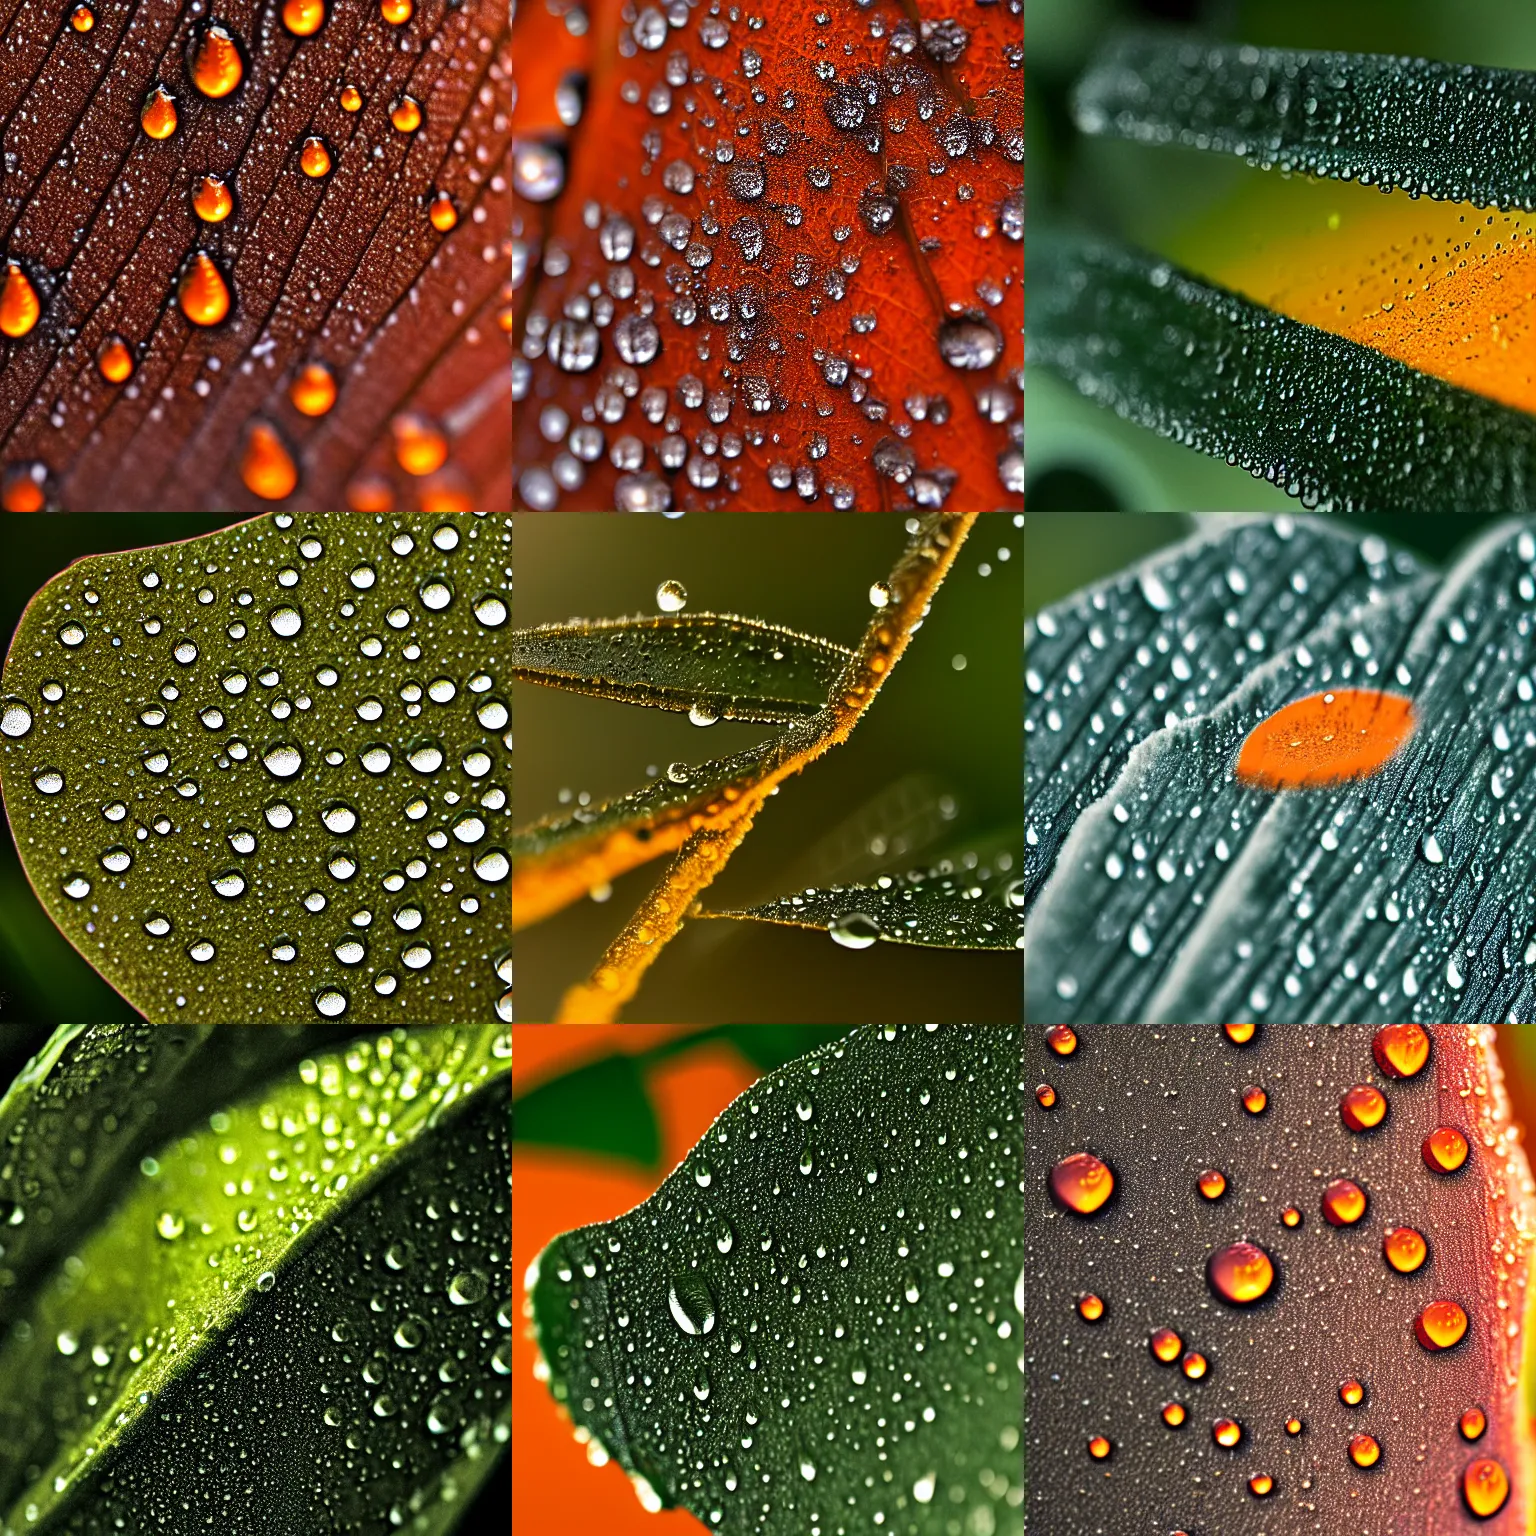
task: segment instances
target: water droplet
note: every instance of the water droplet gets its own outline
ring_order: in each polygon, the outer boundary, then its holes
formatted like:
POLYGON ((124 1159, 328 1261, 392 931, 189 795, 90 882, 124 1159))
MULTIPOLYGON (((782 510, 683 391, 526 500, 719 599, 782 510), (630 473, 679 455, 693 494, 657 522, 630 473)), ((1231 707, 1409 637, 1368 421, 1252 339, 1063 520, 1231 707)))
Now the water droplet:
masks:
POLYGON ((1243 1429, 1238 1421, 1228 1418, 1220 1418, 1213 1422, 1212 1433, 1216 1444, 1224 1448, 1234 1448, 1239 1445, 1243 1437, 1243 1429))
POLYGON ((1246 1024, 1229 1024, 1224 1026, 1224 1031, 1231 1042, 1236 1045, 1242 1046, 1250 1043, 1255 1037, 1257 1026, 1252 1023, 1246 1024))
POLYGON ((16 739, 26 736, 32 727, 33 717, 30 709, 23 700, 13 697, 0 702, 0 733, 9 738, 16 739))
POLYGON ((298 468, 291 453, 274 426, 266 421, 254 420, 247 429, 240 467, 242 481, 248 490, 265 500, 281 501, 292 493, 298 482, 298 468))
POLYGON ((331 410, 337 397, 337 388, 334 375, 326 364, 314 360, 303 365, 290 383, 288 394, 292 404, 302 415, 312 418, 324 416, 331 410))
POLYGON ((1448 1300, 1437 1300, 1426 1306, 1417 1316, 1414 1326, 1417 1339, 1426 1350, 1436 1352, 1453 1347, 1462 1340, 1468 1330, 1468 1316, 1459 1304, 1448 1300))
POLYGON ((1108 1458, 1112 1451, 1112 1442, 1104 1435, 1094 1435, 1088 1442, 1088 1451, 1091 1457, 1096 1460, 1103 1460, 1108 1458))
POLYGON ((168 1241, 174 1240, 182 1234, 185 1228, 185 1221, 181 1214, 163 1210, 159 1215, 156 1224, 156 1229, 160 1237, 168 1241))
POLYGON ((1327 1185, 1322 1194, 1322 1209, 1326 1220, 1333 1226, 1351 1225, 1361 1221, 1367 1210, 1367 1197, 1364 1190, 1353 1181, 1338 1178, 1327 1185))
POLYGON ((1384 1075, 1396 1079, 1410 1078, 1416 1075, 1428 1062, 1431 1046, 1430 1039, 1423 1027, 1417 1024, 1387 1025, 1377 1031, 1373 1040, 1373 1054, 1378 1066, 1384 1075))
POLYGON ((132 855, 126 848, 119 845, 114 845, 104 850, 100 857, 100 862, 105 869, 112 873, 121 873, 129 868, 133 861, 132 855))
POLYGON ((1056 1054, 1064 1057, 1072 1055, 1076 1050, 1078 1042, 1077 1036, 1070 1026, 1058 1025, 1048 1030, 1046 1034, 1046 1042, 1056 1054))
POLYGON ((1458 1130, 1449 1126, 1442 1126, 1435 1129, 1425 1140, 1422 1146, 1423 1159, 1431 1171, 1439 1173, 1453 1173, 1461 1168, 1469 1155, 1469 1144, 1465 1136, 1458 1130))
POLYGON ((1486 1518, 1498 1513, 1508 1500, 1510 1489, 1507 1474, 1499 1462, 1491 1458, 1481 1458, 1470 1463, 1464 1471, 1462 1481, 1463 1496, 1470 1513, 1480 1518, 1486 1518))
POLYGON ((1410 1227, 1393 1227, 1386 1230, 1383 1241, 1383 1255, 1393 1269, 1404 1274, 1411 1273, 1419 1269, 1428 1258, 1428 1245, 1421 1233, 1410 1227))
POLYGON ((1265 1250, 1252 1242, 1242 1241, 1224 1247, 1212 1255, 1207 1267, 1207 1275, 1213 1290, 1225 1300, 1235 1305, 1249 1305, 1263 1298, 1271 1289, 1275 1279, 1275 1266, 1265 1250))
POLYGON ((227 29, 215 22, 208 25, 194 39, 189 48, 189 73, 199 92, 213 99, 224 98, 237 88, 243 76, 243 64, 239 48, 234 38, 227 29))
POLYGON ((875 920, 865 913, 856 911, 837 917, 829 926, 828 931, 834 942, 842 947, 855 950, 867 949, 879 939, 881 930, 875 920))
POLYGON ((146 135, 155 140, 167 139, 176 129, 178 120, 174 99, 162 84, 156 84, 144 100, 140 115, 141 128, 146 135))
POLYGON ((284 26, 293 36, 304 37, 311 36, 319 30, 326 18, 325 0, 284 0, 281 13, 284 26))
POLYGON ((143 922, 143 926, 146 932, 155 937, 162 937, 170 933, 172 929, 172 924, 169 918, 157 911, 148 913, 143 922))
POLYGON ((419 129, 423 120, 421 105, 414 97, 406 94, 397 98, 390 106, 390 118, 394 128, 403 133, 413 133, 419 129))
POLYGON ((1092 1215, 1103 1207, 1113 1192, 1115 1181, 1113 1173, 1108 1166, 1092 1154, 1079 1152, 1068 1156, 1057 1163, 1050 1173, 1051 1192, 1064 1207, 1080 1215, 1092 1215))
POLYGON ((349 1004, 348 995, 342 989, 331 987, 319 991, 314 998, 314 1005, 318 1013, 327 1018, 338 1017, 345 1013, 349 1004))
POLYGON ((284 638, 290 638, 299 633, 304 621, 301 609, 288 605, 273 608, 268 615, 268 623, 274 634, 284 638))
POLYGON ((1463 1438, 1470 1442, 1478 1440, 1486 1430, 1486 1415, 1482 1409, 1475 1406, 1464 1411, 1460 1417, 1458 1426, 1463 1438))
POLYGON ((1303 1431, 1305 1425, 1299 1417, 1291 1416, 1286 1421, 1284 1426, 1287 1434, 1293 1436, 1299 1436, 1303 1431))
POLYGON ((434 612, 441 611, 449 606, 454 594, 453 588, 446 578, 439 577, 427 580, 418 587, 418 596, 423 605, 434 612))
POLYGON ((97 363, 100 374, 108 383, 123 383, 132 376, 135 366, 134 356, 124 339, 114 333, 105 337, 97 353, 97 363))
POLYGON ((1365 1389, 1362 1383, 1352 1378, 1342 1382, 1338 1390, 1340 1399, 1346 1406, 1358 1406, 1364 1401, 1365 1389))
POLYGON ((1256 1497, 1267 1497, 1272 1491, 1274 1486, 1273 1479, 1268 1473, 1255 1473, 1249 1477, 1248 1482, 1249 1491, 1256 1497))
POLYGON ((497 883, 506 879, 510 871, 510 862, 506 850, 492 846, 475 857, 474 868, 478 877, 489 883, 497 883))
POLYGON ((303 754, 297 746, 280 742, 272 745, 264 752, 262 762, 270 773, 279 778, 290 778, 301 771, 303 764, 303 754))
POLYGON ((406 757, 412 768, 420 774, 427 775, 435 772, 441 767, 446 755, 443 744, 435 738, 422 737, 414 740, 407 745, 406 757))
POLYGON ((1227 1182, 1225 1175, 1220 1170, 1207 1170, 1199 1176, 1198 1187, 1201 1194, 1208 1200, 1215 1200, 1220 1198, 1226 1190, 1227 1182))
POLYGON ((261 1292, 268 1292, 275 1286, 275 1274, 271 1271, 265 1271, 259 1275, 256 1281, 256 1289, 261 1292))
POLYGON ((1356 1434, 1349 1442, 1349 1455, 1354 1464, 1363 1469, 1374 1467, 1380 1458, 1380 1446, 1374 1437, 1367 1434, 1356 1434))
POLYGON ((675 1275, 669 1288, 668 1305, 675 1322, 684 1333, 694 1336, 706 1335, 715 1328, 716 1318, 714 1299, 708 1283, 697 1272, 688 1271, 675 1275))
POLYGON ((450 1301, 457 1305, 464 1306, 476 1305, 484 1299, 488 1291, 488 1282, 484 1275, 474 1270, 466 1270, 458 1272, 449 1283, 448 1292, 450 1301))
POLYGON ((1048 1110, 1053 1108, 1057 1100, 1056 1090, 1050 1085, 1042 1083, 1035 1089, 1035 1095, 1037 1102, 1042 1109, 1048 1110))
POLYGON ((83 3, 75 5, 70 14, 70 26, 78 33, 83 34, 91 30, 95 22, 94 14, 89 6, 83 3))
POLYGON ((1183 1348, 1183 1343, 1179 1335, 1172 1329, 1163 1327, 1152 1333, 1149 1338, 1149 1346, 1155 1358, 1163 1364, 1172 1364, 1179 1356, 1183 1348))
POLYGON ((940 353, 946 363, 955 368, 975 370, 991 367, 1002 353, 1002 333, 996 325, 980 311, 968 311, 963 316, 946 319, 940 326, 938 340, 940 353))
POLYGON ((659 330, 653 321, 642 315, 629 315, 618 323, 613 332, 614 344, 623 362, 633 365, 643 365, 652 361, 658 354, 661 344, 659 330))
POLYGON ((701 701, 693 704, 688 711, 688 718, 693 725, 700 727, 710 727, 718 721, 720 715, 711 706, 701 701))
POLYGON ((1090 1323, 1095 1323, 1102 1319, 1105 1313, 1105 1305, 1102 1299, 1097 1294, 1089 1293, 1081 1297, 1077 1305, 1078 1313, 1083 1320, 1090 1323))
POLYGON ((658 608, 663 612, 672 613, 680 611, 685 607, 687 600, 686 590, 680 582, 668 579, 662 582, 656 589, 656 600, 658 608))
POLYGON ((52 768, 45 768, 36 772, 33 777, 34 787, 43 794, 51 795, 59 793, 64 787, 64 777, 59 770, 52 768))
POLYGON ((416 943, 402 950, 400 956, 401 962, 408 968, 414 970, 422 970, 430 964, 433 958, 433 952, 425 943, 416 943))
POLYGON ((231 306, 230 291, 220 270, 207 253, 199 251, 194 253, 184 269, 178 282, 178 303, 185 317, 194 324, 205 327, 217 325, 227 317, 231 306))
POLYGON ((505 701, 498 699, 491 699, 477 706, 476 717, 480 724, 488 730, 502 730, 509 723, 510 713, 505 701))
POLYGON ((75 900, 81 900, 91 892, 91 883, 83 873, 73 872, 64 877, 61 886, 64 894, 75 900))
POLYGON ((70 622, 63 625, 58 632, 58 638, 63 645, 70 648, 75 648, 81 645, 86 638, 86 632, 82 626, 77 623, 70 622))
POLYGON ((1162 1406, 1161 1416, 1165 1424, 1171 1428, 1180 1428, 1184 1423, 1187 1416, 1184 1405, 1176 1401, 1169 1401, 1162 1406))
POLYGON ((1350 1088, 1340 1100, 1340 1114, 1344 1123, 1350 1130, 1358 1132, 1372 1129, 1380 1125, 1387 1115, 1388 1105, 1385 1096, 1374 1085, 1360 1084, 1350 1088))
POLYGON ((79 1342, 77 1334, 70 1330, 63 1330, 56 1336, 56 1347, 61 1354, 67 1356, 73 1356, 79 1348, 79 1342))
POLYGON ((238 869, 231 868, 210 876, 210 885, 219 895, 228 899, 233 899, 243 894, 248 886, 245 877, 238 869))

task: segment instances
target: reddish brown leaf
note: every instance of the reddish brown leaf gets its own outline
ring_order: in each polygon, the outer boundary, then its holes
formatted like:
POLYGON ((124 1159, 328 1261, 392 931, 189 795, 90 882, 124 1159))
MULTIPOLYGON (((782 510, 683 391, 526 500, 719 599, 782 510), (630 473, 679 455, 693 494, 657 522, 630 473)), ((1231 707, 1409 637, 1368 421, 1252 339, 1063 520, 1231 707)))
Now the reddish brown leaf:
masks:
POLYGON ((980 510, 1022 505, 1022 0, 977 0, 955 15, 935 0, 871 0, 821 11, 782 3, 746 9, 598 0, 585 11, 525 7, 516 20, 521 74, 514 114, 514 436, 520 503, 531 509, 886 510, 939 505, 980 510), (574 83, 585 76, 585 110, 573 121, 574 83))

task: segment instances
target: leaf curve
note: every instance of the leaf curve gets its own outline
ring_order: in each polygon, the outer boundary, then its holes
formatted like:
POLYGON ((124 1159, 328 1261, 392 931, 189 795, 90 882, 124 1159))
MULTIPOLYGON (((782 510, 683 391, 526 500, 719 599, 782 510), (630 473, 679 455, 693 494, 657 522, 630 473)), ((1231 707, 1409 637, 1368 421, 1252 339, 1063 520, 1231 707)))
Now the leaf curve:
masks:
POLYGON ((451 1022, 504 1010, 507 854, 500 827, 508 796, 496 773, 510 751, 510 710, 498 686, 498 632, 511 609, 510 526, 477 515, 411 520, 278 513, 176 545, 86 558, 59 575, 28 606, 0 677, 6 725, 0 732, 0 779, 14 838, 40 901, 74 946, 153 1022, 296 1022, 349 1015, 364 1022, 451 1022))
POLYGON ((734 615, 702 612, 608 620, 582 620, 513 631, 509 637, 513 678, 622 702, 738 720, 782 722, 812 716, 825 705, 827 693, 851 654, 848 648, 827 640, 734 615))
POLYGON ((1021 1533, 1019 1346, 1014 1342, 1023 1300, 1018 1124, 1020 1033, 1017 1026, 867 1027, 771 1074, 735 1102, 651 1200, 617 1221, 556 1238, 530 1272, 531 1311, 554 1394, 628 1472, 648 1505, 683 1504, 722 1532, 799 1533, 831 1509, 849 1512, 825 1528, 943 1532, 963 1505, 972 1528, 1021 1533), (645 1348, 646 1372, 627 1372, 620 1363, 628 1343, 645 1348), (870 1479, 869 1456, 879 1454, 890 1479, 870 1479), (887 1408, 897 1391, 910 1409, 898 1419, 887 1408))
POLYGON ((1446 511, 1526 511, 1536 505, 1536 418, 1407 367, 1358 343, 1283 316, 1151 256, 1095 238, 1041 232, 1030 242, 1029 360, 1062 375, 1084 395, 1129 420, 1210 455, 1225 458, 1321 511, 1407 511, 1430 503, 1446 511))

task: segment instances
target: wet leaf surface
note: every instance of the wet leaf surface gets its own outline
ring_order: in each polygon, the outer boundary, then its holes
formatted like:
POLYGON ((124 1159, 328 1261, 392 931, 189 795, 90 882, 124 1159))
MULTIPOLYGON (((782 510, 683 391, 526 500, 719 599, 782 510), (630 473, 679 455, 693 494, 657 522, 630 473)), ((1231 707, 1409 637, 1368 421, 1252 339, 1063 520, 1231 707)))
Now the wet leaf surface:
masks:
POLYGON ((1026 1413, 1030 1529, 1296 1533, 1318 1530, 1525 1530, 1536 1484, 1520 1379, 1532 1180, 1506 1100, 1491 1032, 1435 1027, 1429 1063, 1405 1079, 1378 1066, 1371 1029, 1265 1029, 1241 1047, 1215 1026, 1166 1030, 1084 1027, 1069 1055, 1058 1055, 1038 1029, 1026 1032, 1025 1081, 1055 1089, 1051 1107, 1028 1105, 1025 1330, 1030 1390, 1026 1413), (1261 1247, 1274 1273, 1268 1291, 1250 1303, 1231 1304, 1209 1279, 1217 1254, 1244 1241, 1261 1247), (1094 1214, 1080 1215, 1052 1193, 1054 1169, 1085 1153, 1112 1171, 1114 1192, 1094 1214), (1463 1474, 1483 1459, 1497 1460, 1512 1486, 1506 1506, 1484 1528, 1465 1511, 1463 1474), (1454 1301, 1470 1319, 1464 1342, 1432 1353, 1416 1340, 1415 1319, 1435 1300, 1454 1301), (1354 1085, 1374 1085, 1388 1105, 1379 1128, 1356 1133, 1341 1119, 1340 1102, 1354 1085), (1459 1171, 1432 1170, 1421 1143, 1448 1123, 1472 1144, 1459 1171), (1337 1226, 1323 1216, 1324 1189, 1341 1177, 1366 1194, 1364 1218, 1337 1226), (1386 1233, 1407 1227, 1424 1237, 1428 1254, 1417 1269, 1401 1270, 1384 1256, 1386 1233), (1380 1450, 1368 1469, 1352 1460, 1351 1442, 1366 1433, 1380 1450), (1475 1440, 1457 1430, 1463 1412, 1480 1407, 1485 1426, 1475 1440), (1219 1446, 1212 1429, 1222 1419, 1241 1429, 1236 1447, 1219 1446), (1208 1170, 1225 1175, 1225 1191, 1210 1199, 1198 1187, 1208 1170), (1268 1102, 1257 1115, 1243 1106, 1250 1086, 1263 1086, 1268 1102), (1353 1379, 1364 1389, 1360 1405, 1343 1402, 1340 1388, 1353 1379), (1088 1442, 1102 1434, 1109 1454, 1096 1461, 1088 1442), (1196 1354, 1205 1372, 1191 1377, 1180 1362, 1196 1354), (1255 1475, 1273 1483, 1261 1498, 1248 1485, 1255 1475))
POLYGON ((505 1093, 510 1041, 492 1027, 366 1037, 252 1079, 204 1124, 158 1144, 114 1206, 99 1207, 66 1266, 30 1293, 0 1345, 0 1502, 16 1529, 89 1534, 136 1527, 186 1533, 228 1519, 229 1487, 238 1482, 249 1517, 262 1527, 447 1530, 505 1444, 510 1308, 506 1245, 510 1141, 505 1093), (274 1413, 292 1432, 270 1433, 274 1413))
POLYGON ((585 8, 574 38, 533 6, 518 13, 519 59, 549 53, 520 83, 514 118, 514 431, 520 505, 532 510, 727 510, 993 508, 1021 505, 1023 153, 1022 4, 1009 0, 948 17, 931 5, 729 17, 646 5, 630 10, 610 0, 585 8))
POLYGON ((1439 581, 1413 580, 1359 606, 1336 608, 1296 644, 1287 644, 1206 709, 1144 738, 1106 791, 1078 816, 1027 925, 1026 996, 1031 1020, 1146 1022, 1218 1020, 1510 1022, 1536 1018, 1536 900, 1529 826, 1536 734, 1536 625, 1536 528, 1507 522, 1475 542, 1439 581), (1373 775, 1324 789, 1269 790, 1245 785, 1234 774, 1239 751, 1254 728, 1284 706, 1331 688, 1386 688, 1411 700, 1419 725, 1405 745, 1373 775))
POLYGON ((411 520, 276 514, 195 540, 81 560, 53 580, 26 610, 0 681, 0 776, 14 840, 40 901, 74 946, 152 1022, 415 1021, 496 1017, 508 978, 505 813, 511 722, 498 660, 511 592, 509 525, 471 516, 411 520))
POLYGON ((1017 1027, 868 1027, 764 1078, 726 1110, 704 1140, 646 1204, 616 1221, 561 1236, 541 1255, 530 1283, 532 1313, 556 1398, 635 1479, 643 1500, 684 1505, 721 1532, 864 1531, 943 1532, 958 1515, 975 1528, 1022 1532, 1017 1328, 1023 1303, 1017 1135, 1019 1042, 1017 1027), (645 1354, 644 1375, 614 1367, 630 1344, 645 1354))

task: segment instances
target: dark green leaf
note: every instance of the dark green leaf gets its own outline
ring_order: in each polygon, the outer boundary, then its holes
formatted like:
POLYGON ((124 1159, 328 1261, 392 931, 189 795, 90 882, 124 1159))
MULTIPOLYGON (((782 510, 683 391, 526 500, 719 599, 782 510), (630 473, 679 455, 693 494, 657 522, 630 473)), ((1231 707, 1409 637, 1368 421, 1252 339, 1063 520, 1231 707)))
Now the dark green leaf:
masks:
POLYGON ((555 1396, 631 1475, 644 1501, 689 1507, 713 1530, 771 1536, 885 1530, 924 1536, 956 1530, 1022 1533, 1021 1428, 1022 1197, 1018 1131, 1020 1033, 1017 1027, 867 1027, 761 1080, 721 1116, 704 1140, 646 1204, 616 1221, 557 1238, 531 1270, 534 1319, 555 1396))
POLYGON ((1115 37, 1097 56, 1077 88, 1073 104, 1078 125, 1084 132, 1235 154, 1256 166, 1405 189, 1412 195, 1505 208, 1536 209, 1536 170, 1531 151, 1532 124, 1536 122, 1536 73, 1373 54, 1273 49, 1178 36, 1132 33, 1115 37))
POLYGON ((1524 511, 1536 506, 1536 418, 1422 373, 1352 341, 1285 317, 1150 256, 1096 239, 1042 233, 1030 236, 1027 360, 1060 373, 1088 398, 1168 438, 1234 463, 1324 511, 1524 511))
POLYGON ((828 691, 852 653, 845 646, 737 616, 696 613, 632 619, 581 621, 514 631, 510 637, 513 678, 628 703, 728 719, 781 722, 812 716, 825 704, 828 691))
POLYGON ((576 1149, 621 1158, 649 1168, 659 1163, 661 1146, 659 1126, 637 1060, 632 1053, 619 1051, 532 1087, 513 1101, 514 1135, 519 1142, 576 1149))

